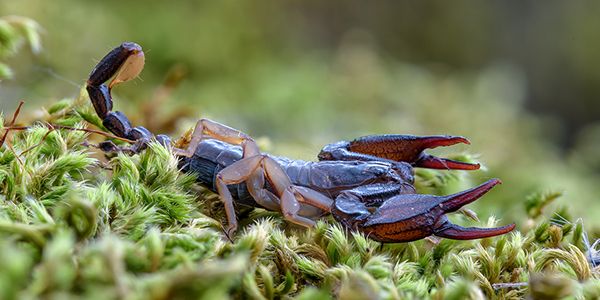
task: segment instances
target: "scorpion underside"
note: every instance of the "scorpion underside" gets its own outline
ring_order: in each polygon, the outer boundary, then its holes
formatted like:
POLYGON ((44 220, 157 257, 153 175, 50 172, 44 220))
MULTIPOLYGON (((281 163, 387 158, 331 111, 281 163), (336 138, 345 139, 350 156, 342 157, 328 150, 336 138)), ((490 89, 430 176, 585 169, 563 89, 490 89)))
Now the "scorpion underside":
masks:
MULTIPOLYGON (((460 162, 425 154, 426 149, 469 142, 466 138, 453 136, 382 135, 362 137, 349 142, 342 141, 325 146, 319 155, 319 162, 300 161, 261 153, 253 139, 240 131, 207 119, 202 119, 197 123, 189 144, 183 149, 173 147, 173 152, 180 157, 182 171, 195 173, 199 183, 218 193, 224 206, 228 221, 226 233, 232 235, 237 227, 234 203, 281 211, 286 220, 305 226, 314 226, 314 218, 331 213, 336 220, 348 228, 364 232, 372 239, 383 242, 403 242, 416 240, 432 235, 455 239, 475 239, 504 234, 515 228, 514 224, 496 228, 465 228, 451 223, 445 215, 475 201, 501 181, 492 179, 475 188, 447 196, 416 194, 414 189, 413 167, 470 170, 478 169, 480 165, 460 162)), ((92 71, 87 82, 87 90, 94 108, 108 130, 120 137, 136 141, 136 149, 142 149, 152 138, 166 145, 170 145, 170 139, 163 135, 155 136, 143 127, 132 127, 126 116, 112 109, 111 89, 114 85, 135 78, 143 68, 144 54, 140 46, 130 42, 125 42, 108 53, 92 71)), ((102 148, 106 150, 115 149, 111 143, 104 143, 102 148)))

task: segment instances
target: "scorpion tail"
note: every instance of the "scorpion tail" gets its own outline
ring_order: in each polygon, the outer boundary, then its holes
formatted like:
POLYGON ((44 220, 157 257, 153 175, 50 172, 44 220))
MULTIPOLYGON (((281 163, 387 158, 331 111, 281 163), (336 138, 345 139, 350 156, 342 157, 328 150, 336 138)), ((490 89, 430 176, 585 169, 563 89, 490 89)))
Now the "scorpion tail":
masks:
POLYGON ((104 119, 112 109, 113 104, 110 92, 113 86, 117 84, 134 78, 138 76, 142 69, 144 64, 144 53, 138 44, 130 42, 125 42, 112 50, 104 57, 99 62, 89 75, 86 88, 96 111, 100 118, 104 119), (108 86, 103 83, 112 78, 113 79, 108 86))
MULTIPOLYGON (((102 120, 103 125, 111 132, 119 137, 135 141, 146 141, 154 136, 146 128, 139 126, 133 127, 127 117, 122 113, 118 111, 112 112, 113 104, 111 93, 112 87, 120 83, 128 81, 138 76, 144 65, 144 53, 138 44, 131 42, 125 42, 120 45, 109 52, 96 66, 92 71, 87 81, 86 88, 91 101, 97 114, 102 120), (104 83, 110 80, 108 86, 104 83)), ((166 136, 160 135, 156 137, 159 142, 166 144, 170 143, 170 139, 166 136)))

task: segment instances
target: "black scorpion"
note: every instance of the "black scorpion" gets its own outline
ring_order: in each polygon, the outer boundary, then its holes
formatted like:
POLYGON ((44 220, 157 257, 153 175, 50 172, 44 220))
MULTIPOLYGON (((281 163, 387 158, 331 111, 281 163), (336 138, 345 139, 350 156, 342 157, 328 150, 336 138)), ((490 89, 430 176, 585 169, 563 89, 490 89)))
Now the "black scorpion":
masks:
MULTIPOLYGON (((90 74, 86 88, 96 112, 108 130, 119 137, 135 141, 139 151, 152 139, 171 147, 175 155, 180 157, 182 171, 196 173, 197 182, 218 193, 224 205, 228 223, 226 232, 230 237, 237 229, 235 205, 258 207, 281 212, 286 220, 307 227, 313 226, 316 218, 331 213, 335 219, 347 228, 363 232, 373 239, 382 242, 407 242, 433 235, 454 239, 474 239, 506 234, 515 228, 514 224, 496 228, 465 228, 451 223, 445 214, 476 200, 501 181, 492 179, 474 188, 451 195, 443 196, 416 194, 414 187, 413 167, 443 169, 476 170, 480 165, 440 158, 424 153, 426 149, 469 142, 466 138, 455 136, 382 135, 362 137, 349 142, 344 141, 330 144, 323 148, 316 162, 295 160, 262 153, 252 138, 244 133, 208 119, 197 121, 190 143, 183 149, 171 146, 170 138, 164 135, 155 136, 142 126, 133 127, 125 115, 113 109, 111 90, 114 85, 136 78, 144 66, 144 54, 140 46, 131 42, 125 42, 111 51, 101 60, 90 74)), ((116 147, 110 143, 104 143, 104 150, 116 147)))

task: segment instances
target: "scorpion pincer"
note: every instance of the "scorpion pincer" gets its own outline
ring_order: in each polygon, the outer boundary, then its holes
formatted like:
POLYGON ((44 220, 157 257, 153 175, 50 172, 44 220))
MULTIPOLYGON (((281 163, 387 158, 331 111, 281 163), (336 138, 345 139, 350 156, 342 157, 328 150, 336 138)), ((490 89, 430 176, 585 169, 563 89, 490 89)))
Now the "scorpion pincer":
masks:
MULTIPOLYGON (((456 210, 476 200, 501 181, 492 179, 472 189, 446 196, 416 194, 414 187, 413 167, 441 169, 476 170, 480 165, 440 158, 424 153, 426 149, 469 142, 466 138, 455 136, 382 135, 362 137, 349 142, 344 141, 326 145, 318 156, 319 161, 301 161, 261 153, 255 141, 245 133, 208 119, 201 119, 195 126, 190 142, 184 149, 172 147, 174 154, 179 156, 182 171, 196 173, 198 183, 218 193, 223 203, 227 218, 226 234, 231 236, 237 228, 235 205, 246 205, 281 212, 287 221, 309 227, 315 224, 314 219, 329 213, 347 228, 365 233, 372 239, 383 242, 409 242, 433 235, 454 239, 477 239, 505 234, 514 229, 515 224, 494 228, 466 228, 451 223, 445 214, 456 210)), ((152 138, 166 145, 172 144, 166 135, 155 136, 143 127, 133 127, 123 113, 113 110, 111 90, 116 84, 133 79, 141 72, 144 64, 144 54, 140 46, 126 41, 108 53, 91 72, 86 86, 91 102, 107 130, 119 137, 134 140, 140 151, 152 138)))

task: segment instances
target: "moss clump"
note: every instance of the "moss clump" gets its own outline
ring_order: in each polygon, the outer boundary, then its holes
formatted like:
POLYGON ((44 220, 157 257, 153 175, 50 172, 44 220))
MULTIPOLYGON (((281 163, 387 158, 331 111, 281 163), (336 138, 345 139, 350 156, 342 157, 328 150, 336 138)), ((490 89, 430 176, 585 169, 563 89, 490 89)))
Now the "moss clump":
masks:
MULTIPOLYGON (((1 299, 28 298, 169 299, 176 298, 241 298, 274 299, 279 298, 316 299, 336 297, 347 299, 383 298, 390 299, 416 298, 455 299, 473 298, 516 299, 530 295, 536 298, 571 295, 580 299, 600 296, 600 282, 597 271, 588 262, 588 244, 582 222, 570 222, 563 211, 559 222, 548 220, 541 209, 558 194, 531 196, 526 208, 530 218, 520 230, 500 237, 473 241, 425 240, 410 243, 381 245, 358 233, 348 233, 332 219, 320 220, 316 227, 308 230, 290 226, 278 214, 257 210, 243 217, 241 229, 233 241, 228 241, 222 230, 218 199, 193 184, 194 177, 178 172, 176 159, 166 148, 154 143, 142 154, 131 156, 120 154, 106 162, 87 146, 88 135, 81 131, 54 129, 39 121, 24 131, 14 133, 0 149, 0 293, 1 299)), ((99 124, 85 99, 61 101, 48 109, 45 121, 82 128, 88 122, 99 124)), ((456 172, 419 171, 417 186, 422 190, 441 193, 451 185, 464 179, 465 174, 456 172)), ((494 226, 497 220, 489 219, 486 226, 494 226)), ((462 222, 475 222, 463 217, 462 222)))

